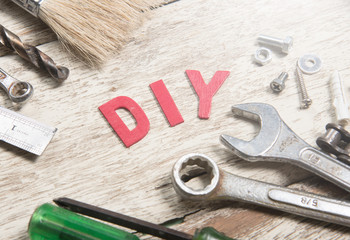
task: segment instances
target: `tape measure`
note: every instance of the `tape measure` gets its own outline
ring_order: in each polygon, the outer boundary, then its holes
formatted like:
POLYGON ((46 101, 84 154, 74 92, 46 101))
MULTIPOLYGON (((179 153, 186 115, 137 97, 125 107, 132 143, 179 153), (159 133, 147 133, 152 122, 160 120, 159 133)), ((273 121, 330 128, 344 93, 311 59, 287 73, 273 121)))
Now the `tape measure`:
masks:
POLYGON ((33 119, 27 117, 5 108, 0 107, 0 140, 1 140, 15 146, 32 153, 36 155, 41 155, 53 137, 57 129, 52 127, 47 126, 33 119))

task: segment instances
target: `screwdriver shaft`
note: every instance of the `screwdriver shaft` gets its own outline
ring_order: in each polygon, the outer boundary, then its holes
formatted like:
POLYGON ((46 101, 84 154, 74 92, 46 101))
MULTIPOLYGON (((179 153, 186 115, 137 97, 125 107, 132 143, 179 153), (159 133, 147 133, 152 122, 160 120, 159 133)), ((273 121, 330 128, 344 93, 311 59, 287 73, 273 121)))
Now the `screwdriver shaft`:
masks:
POLYGON ((59 198, 54 200, 57 205, 67 209, 74 212, 78 213, 95 218, 101 220, 112 223, 135 230, 139 232, 148 234, 165 239, 172 240, 190 240, 194 237, 190 235, 182 232, 159 225, 144 221, 139 219, 124 215, 91 205, 67 198, 59 198))

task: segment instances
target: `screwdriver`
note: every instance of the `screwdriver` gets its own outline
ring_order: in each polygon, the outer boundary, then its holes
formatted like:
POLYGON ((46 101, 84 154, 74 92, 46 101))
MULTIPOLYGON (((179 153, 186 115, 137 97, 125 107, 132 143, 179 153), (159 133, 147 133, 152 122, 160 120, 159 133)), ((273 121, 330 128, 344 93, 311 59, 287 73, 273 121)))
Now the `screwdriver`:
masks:
POLYGON ((165 239, 172 240, 233 240, 212 228, 208 227, 196 231, 194 236, 162 226, 124 215, 68 198, 59 198, 54 200, 58 207, 48 203, 44 204, 37 208, 33 214, 29 224, 28 231, 31 240, 41 240, 45 239, 52 240, 88 240, 92 239, 109 240, 140 240, 137 236, 122 230, 113 227, 102 222, 85 217, 87 216, 135 230, 139 232, 148 234, 165 239))

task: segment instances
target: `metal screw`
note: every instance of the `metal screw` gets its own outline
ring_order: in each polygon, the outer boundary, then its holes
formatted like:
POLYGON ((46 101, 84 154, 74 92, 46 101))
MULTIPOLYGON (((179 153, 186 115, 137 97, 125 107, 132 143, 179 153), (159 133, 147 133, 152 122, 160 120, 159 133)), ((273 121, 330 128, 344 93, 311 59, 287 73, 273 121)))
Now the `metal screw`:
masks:
POLYGON ((282 72, 279 76, 279 77, 273 80, 270 84, 270 88, 275 92, 281 92, 285 87, 285 81, 288 77, 288 73, 286 72, 282 72))
POLYGON ((288 53, 291 48, 293 44, 293 38, 289 36, 288 36, 284 39, 282 39, 265 35, 259 35, 258 37, 258 41, 259 43, 277 47, 281 49, 282 52, 288 54, 288 53))
POLYGON ((312 104, 312 100, 308 97, 308 94, 306 90, 305 84, 302 73, 299 67, 297 65, 296 70, 298 84, 301 92, 302 101, 301 99, 302 104, 301 105, 301 109, 307 109, 312 104))

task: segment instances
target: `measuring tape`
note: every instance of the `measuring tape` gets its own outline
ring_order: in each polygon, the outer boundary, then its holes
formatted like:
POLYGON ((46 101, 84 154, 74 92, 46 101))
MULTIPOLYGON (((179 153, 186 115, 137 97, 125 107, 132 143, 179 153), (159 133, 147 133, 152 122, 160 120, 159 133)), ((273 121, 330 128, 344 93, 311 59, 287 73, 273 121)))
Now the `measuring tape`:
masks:
POLYGON ((15 146, 32 153, 36 155, 41 155, 53 137, 57 129, 52 127, 47 126, 33 119, 27 117, 5 108, 0 107, 0 140, 1 140, 15 146))

